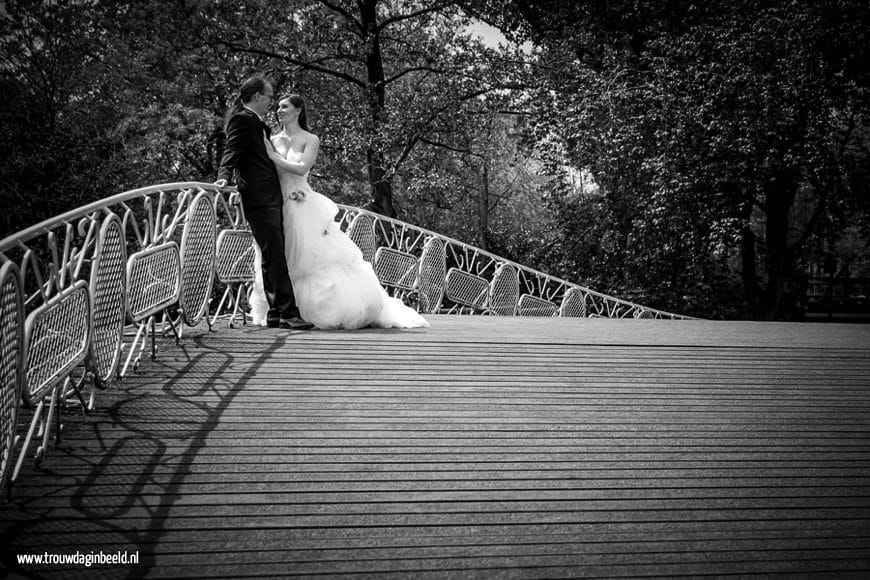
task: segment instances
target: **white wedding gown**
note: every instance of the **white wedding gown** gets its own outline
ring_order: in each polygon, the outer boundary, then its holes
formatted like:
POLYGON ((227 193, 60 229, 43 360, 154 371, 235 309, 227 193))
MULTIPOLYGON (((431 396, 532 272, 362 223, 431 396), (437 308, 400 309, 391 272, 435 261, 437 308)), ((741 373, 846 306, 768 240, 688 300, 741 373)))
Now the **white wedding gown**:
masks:
MULTIPOLYGON (((413 309, 409 308, 400 300, 389 296, 381 285, 370 263, 365 261, 359 248, 340 228, 335 219, 339 209, 330 199, 314 191, 308 183, 307 175, 301 176, 279 169, 279 176, 284 197, 283 212, 285 239, 285 254, 297 304, 302 318, 322 329, 355 329, 368 326, 384 328, 403 328, 428 327, 429 323, 413 309), (302 191, 306 196, 300 201, 290 199, 289 193, 302 191)), ((250 296, 251 314, 254 324, 265 325, 268 305, 263 287, 260 254, 257 250, 254 287, 250 296)), ((285 159, 296 160, 301 155, 289 149, 285 154, 285 159)), ((280 152, 284 145, 276 143, 280 152)))

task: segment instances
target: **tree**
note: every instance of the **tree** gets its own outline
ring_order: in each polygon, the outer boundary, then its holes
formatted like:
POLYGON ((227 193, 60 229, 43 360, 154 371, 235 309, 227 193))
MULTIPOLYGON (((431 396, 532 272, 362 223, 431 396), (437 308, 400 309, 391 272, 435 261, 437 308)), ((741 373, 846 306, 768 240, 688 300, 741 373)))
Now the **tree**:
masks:
POLYGON ((93 3, 49 3, 30 0, 7 0, 0 11, 0 29, 5 30, 0 39, 0 89, 7 104, 0 113, 0 155, 4 160, 0 174, 0 204, 4 209, 0 224, 0 236, 100 196, 112 183, 122 163, 118 162, 119 143, 112 133, 121 113, 113 104, 113 82, 103 72, 106 32, 100 25, 99 7, 93 3))
POLYGON ((523 116, 513 113, 493 111, 491 107, 482 107, 464 121, 476 129, 461 143, 454 143, 449 149, 440 143, 432 144, 428 138, 424 138, 416 162, 408 167, 402 178, 402 186, 409 196, 421 202, 407 209, 407 219, 417 224, 430 225, 442 233, 522 263, 534 259, 552 219, 548 208, 542 202, 551 180, 539 174, 541 164, 534 151, 526 147, 523 136, 525 130, 523 116))
POLYGON ((370 185, 373 210, 396 216, 394 181, 404 165, 411 161, 424 138, 449 145, 457 137, 458 127, 450 122, 466 108, 478 106, 478 98, 504 86, 494 53, 472 39, 466 30, 469 20, 452 2, 363 0, 309 0, 297 3, 292 11, 277 3, 252 1, 212 5, 200 2, 194 11, 191 5, 183 12, 184 26, 196 32, 201 45, 225 54, 251 56, 273 79, 280 93, 296 86, 312 101, 314 116, 325 119, 320 131, 326 156, 344 176, 359 178, 357 167, 365 167, 364 180, 370 185))
POLYGON ((589 166, 605 195, 603 200, 578 202, 556 196, 567 241, 583 224, 567 221, 570 215, 587 220, 590 211, 570 211, 571 204, 597 204, 596 217, 607 221, 606 237, 597 225, 590 232, 606 241, 592 252, 606 256, 606 269, 595 269, 593 276, 619 292, 641 292, 663 307, 697 311, 713 306, 704 300, 739 276, 748 316, 767 319, 778 316, 781 297, 797 280, 813 234, 837 219, 841 207, 867 184, 857 179, 869 156, 860 128, 868 103, 867 60, 868 9, 866 3, 848 0, 815 3, 746 1, 702 6, 692 2, 564 2, 517 0, 492 18, 545 46, 546 84, 531 102, 539 104, 538 136, 561 145, 550 150, 554 167, 568 158, 577 167, 589 166))
MULTIPOLYGON (((493 223, 490 219, 460 227, 466 200, 477 199, 476 186, 493 184, 483 217, 498 204, 509 208, 512 191, 500 186, 502 158, 478 131, 482 119, 493 120, 496 111, 509 108, 506 88, 518 83, 515 54, 485 48, 467 32, 468 17, 450 2, 299 2, 289 11, 284 4, 253 0, 159 2, 155 1, 97 1, 69 6, 21 0, 9 3, 8 28, 50 37, 56 59, 75 54, 56 81, 69 89, 51 102, 34 98, 22 75, 43 78, 35 62, 5 66, 7 86, 35 108, 7 110, 10 130, 18 131, 19 149, 9 151, 9 168, 64 164, 75 155, 87 156, 37 185, 9 179, 9 197, 40 201, 50 188, 70 193, 56 204, 32 203, 32 212, 16 223, 33 223, 102 195, 161 181, 212 180, 223 149, 223 115, 241 80, 257 71, 271 77, 280 93, 298 90, 306 96, 313 128, 322 138, 321 156, 315 171, 315 186, 345 202, 362 205, 369 196, 362 192, 368 186, 376 209, 391 214, 402 208, 413 219, 434 219, 420 225, 457 232, 477 241, 476 225, 493 223), (55 124, 45 121, 43 112, 61 110, 63 136, 82 135, 82 143, 36 150, 42 140, 31 135, 55 124), (437 210, 439 184, 458 184, 448 194, 458 213, 437 210), (23 24, 24 19, 55 18, 64 13, 64 25, 23 24), (480 173, 487 164, 497 171, 481 181, 480 173), (67 112, 75 109, 83 114, 74 119, 67 112)), ((20 50, 21 40, 9 35, 6 50, 20 50)))

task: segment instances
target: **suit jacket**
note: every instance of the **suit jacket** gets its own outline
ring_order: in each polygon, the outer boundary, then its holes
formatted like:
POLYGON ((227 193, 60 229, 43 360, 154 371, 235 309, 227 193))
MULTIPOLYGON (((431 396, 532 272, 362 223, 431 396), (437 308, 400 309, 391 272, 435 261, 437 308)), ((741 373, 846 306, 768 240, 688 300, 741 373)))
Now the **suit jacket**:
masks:
POLYGON ((226 128, 227 141, 224 153, 218 173, 218 179, 225 179, 229 183, 235 181, 240 192, 243 204, 246 210, 252 208, 281 206, 282 202, 281 190, 276 167, 267 154, 264 138, 269 136, 270 130, 252 111, 243 108, 231 115, 226 128))

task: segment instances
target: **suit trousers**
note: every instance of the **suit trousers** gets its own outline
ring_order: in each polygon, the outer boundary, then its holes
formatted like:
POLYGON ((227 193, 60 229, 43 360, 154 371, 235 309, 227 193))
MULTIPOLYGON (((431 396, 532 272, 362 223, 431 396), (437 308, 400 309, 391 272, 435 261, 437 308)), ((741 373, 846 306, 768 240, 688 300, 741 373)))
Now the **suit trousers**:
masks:
POLYGON ((266 206, 246 209, 246 217, 254 237, 261 250, 264 288, 270 307, 269 315, 284 318, 291 318, 299 315, 292 284, 290 279, 284 250, 285 240, 283 229, 283 210, 280 206, 266 206))

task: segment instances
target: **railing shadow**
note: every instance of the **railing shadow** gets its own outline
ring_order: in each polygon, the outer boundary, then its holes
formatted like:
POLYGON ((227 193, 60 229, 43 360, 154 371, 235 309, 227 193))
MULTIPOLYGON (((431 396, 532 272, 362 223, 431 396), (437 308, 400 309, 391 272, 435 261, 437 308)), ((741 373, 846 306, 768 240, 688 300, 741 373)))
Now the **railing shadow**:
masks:
POLYGON ((152 550, 170 528, 169 522, 173 508, 181 497, 180 491, 205 443, 248 380, 282 347, 286 348, 286 335, 263 334, 261 354, 242 373, 234 369, 232 381, 226 378, 236 359, 232 354, 214 348, 207 335, 188 337, 173 359, 185 361, 180 366, 166 360, 148 363, 142 371, 160 373, 162 367, 173 375, 152 393, 145 373, 134 376, 130 384, 99 420, 76 425, 97 444, 92 449, 66 450, 68 457, 87 464, 88 473, 80 479, 51 488, 48 492, 13 501, 8 507, 33 517, 6 528, 0 559, 8 571, 37 578, 55 575, 57 571, 18 567, 17 554, 53 549, 48 547, 38 550, 16 544, 16 538, 61 533, 72 541, 55 552, 117 552, 138 553, 140 562, 136 566, 69 570, 64 573, 82 573, 88 577, 108 572, 112 577, 137 578, 147 574, 156 562, 152 550), (192 368, 202 369, 211 368, 208 376, 197 378, 195 383, 185 378, 192 368), (131 456, 136 456, 137 471, 117 468, 130 466, 131 456), (110 434, 111 444, 100 431, 108 428, 122 432, 110 434), (87 460, 90 454, 99 457, 94 463, 87 460))

